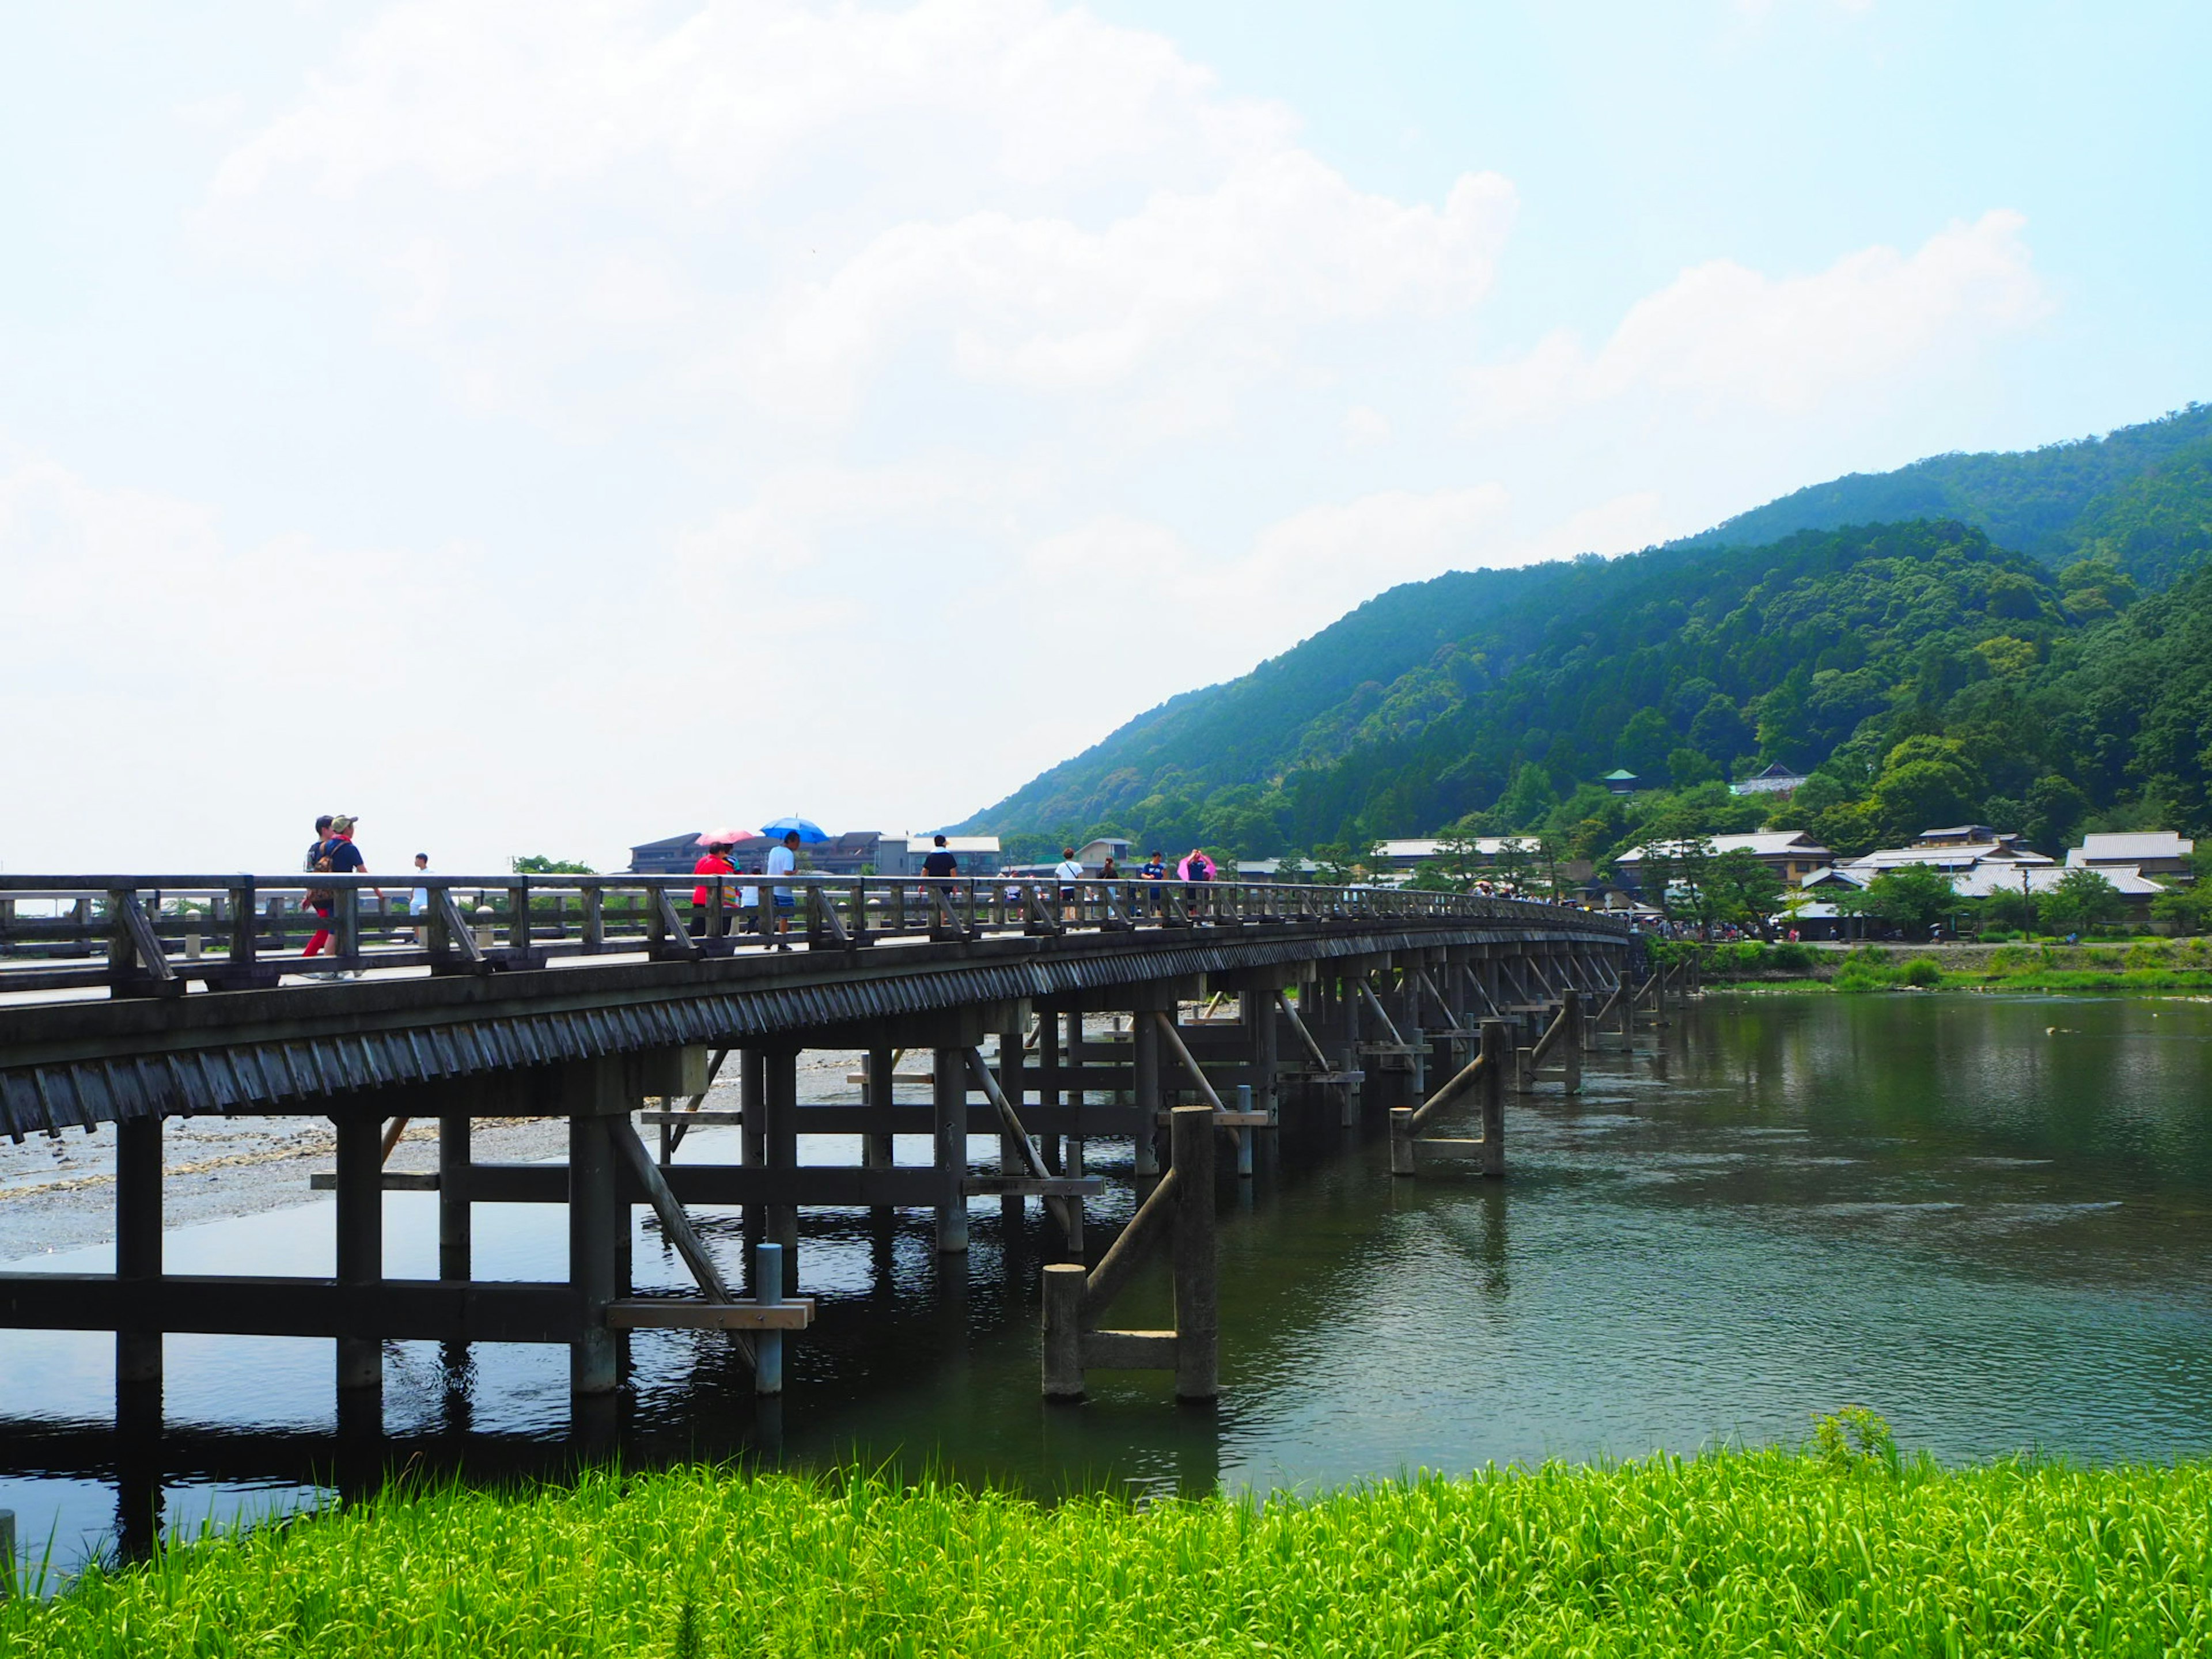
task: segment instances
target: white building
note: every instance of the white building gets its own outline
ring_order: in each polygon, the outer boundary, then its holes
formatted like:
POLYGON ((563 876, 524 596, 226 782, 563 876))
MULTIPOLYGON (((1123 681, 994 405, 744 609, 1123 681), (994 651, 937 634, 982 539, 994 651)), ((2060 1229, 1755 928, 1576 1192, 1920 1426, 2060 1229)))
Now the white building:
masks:
MULTIPOLYGON (((883 836, 876 846, 874 860, 878 873, 890 878, 921 875, 926 858, 936 847, 933 835, 909 833, 903 837, 883 836)), ((957 860, 959 874, 967 875, 995 872, 1000 861, 1001 844, 999 836, 946 836, 946 849, 957 860)))
MULTIPOLYGON (((1750 852, 1790 887, 1797 886, 1808 876, 1830 866, 1833 854, 1805 832, 1787 830, 1721 835, 1705 838, 1713 856, 1736 851, 1750 852)), ((1626 885, 1640 887, 1644 863, 1656 854, 1670 860, 1681 857, 1683 842, 1640 844, 1619 856, 1614 861, 1626 885)))
POLYGON ((2132 868, 2142 874, 2170 876, 2186 881, 2194 877, 2194 841, 2170 831, 2086 834, 2081 846, 2069 849, 2065 861, 2069 867, 2102 869, 2132 868))
POLYGON ((1808 775, 1799 773, 1778 762, 1771 764, 1760 772, 1729 786, 1731 794, 1741 796, 1767 793, 1790 793, 1808 781, 1808 775))

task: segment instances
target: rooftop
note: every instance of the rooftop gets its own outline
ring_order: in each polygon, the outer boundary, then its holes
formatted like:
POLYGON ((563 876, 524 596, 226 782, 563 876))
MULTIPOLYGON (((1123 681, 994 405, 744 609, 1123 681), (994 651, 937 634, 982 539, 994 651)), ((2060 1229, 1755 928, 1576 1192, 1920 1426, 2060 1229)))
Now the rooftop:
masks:
POLYGON ((2172 831, 2157 831, 2088 834, 2083 836, 2081 845, 2069 850, 2066 860, 2069 866, 2079 866, 2112 863, 2132 864, 2153 860, 2185 860, 2193 857, 2196 842, 2172 831))

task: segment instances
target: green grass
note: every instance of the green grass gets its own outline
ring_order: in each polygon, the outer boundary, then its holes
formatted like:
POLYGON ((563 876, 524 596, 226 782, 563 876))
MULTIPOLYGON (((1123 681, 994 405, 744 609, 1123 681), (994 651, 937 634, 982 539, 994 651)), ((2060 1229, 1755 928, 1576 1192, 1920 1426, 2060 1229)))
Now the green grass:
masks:
POLYGON ((2212 1650, 2212 1465, 2094 1469, 2017 1462, 1952 1472, 1898 1457, 1878 1419, 1844 1414, 1807 1455, 1770 1450, 1382 1484, 1310 1501, 1128 1503, 1091 1496, 1048 1506, 1006 1493, 849 1476, 744 1476, 700 1468, 503 1492, 402 1490, 351 1510, 173 1548, 145 1567, 92 1574, 59 1599, 0 1609, 0 1654, 33 1656, 544 1656, 1144 1655, 1771 1655, 2196 1654, 2212 1650))
POLYGON ((2025 991, 2170 993, 2212 991, 2212 939, 2144 939, 2124 943, 2078 945, 2006 943, 1980 957, 1962 957, 1952 967, 1922 954, 1899 958, 1881 945, 1855 946, 1839 958, 1786 945, 1733 944, 1708 947, 1706 983, 1719 989, 1736 984, 1769 990, 1779 984, 1856 992, 1903 989, 1969 988, 2025 991), (1747 975, 1803 974, 1800 980, 1738 979, 1747 975), (1826 981, 1814 977, 1820 969, 1834 970, 1826 981))

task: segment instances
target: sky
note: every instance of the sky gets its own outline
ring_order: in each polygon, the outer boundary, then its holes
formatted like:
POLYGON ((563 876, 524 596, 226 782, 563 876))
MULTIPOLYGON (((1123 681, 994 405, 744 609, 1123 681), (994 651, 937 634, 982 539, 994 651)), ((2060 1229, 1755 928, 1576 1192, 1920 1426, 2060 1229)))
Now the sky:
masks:
POLYGON ((1950 450, 2026 447, 2111 429, 2212 396, 2212 9, 2185 4, 1680 0, 1672 5, 951 0, 873 6, 749 0, 161 4, 12 8, 0 44, 0 871, 289 870, 319 810, 356 812, 370 866, 485 874, 529 852, 622 868, 633 842, 799 812, 836 830, 915 830, 963 818, 1174 693, 1237 676, 1388 586, 1449 570, 1635 550, 1825 478, 1950 450))

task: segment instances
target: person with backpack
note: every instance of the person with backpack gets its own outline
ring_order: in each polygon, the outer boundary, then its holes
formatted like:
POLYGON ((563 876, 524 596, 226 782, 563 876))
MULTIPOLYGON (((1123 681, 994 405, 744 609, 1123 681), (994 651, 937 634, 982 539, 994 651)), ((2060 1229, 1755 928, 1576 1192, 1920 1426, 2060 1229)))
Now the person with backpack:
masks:
MULTIPOLYGON (((335 815, 328 821, 327 836, 311 850, 310 872, 316 874, 365 873, 365 861, 352 836, 357 820, 350 815, 335 815)), ((313 958, 331 946, 333 937, 330 924, 336 897, 332 889, 310 886, 305 899, 322 924, 310 939, 302 959, 313 958)), ((327 981, 358 976, 359 969, 331 971, 312 976, 327 981)))

